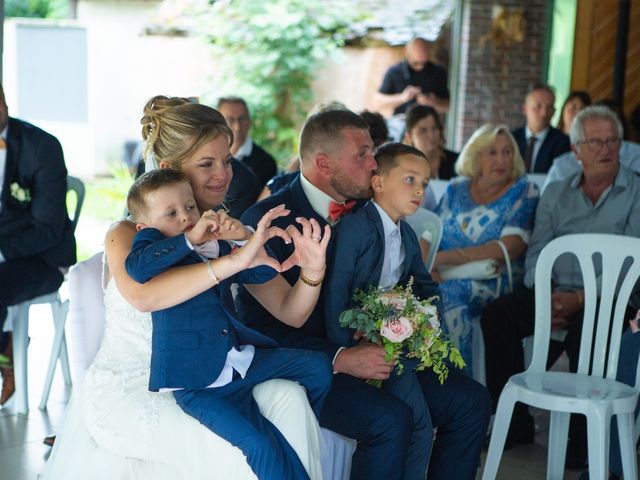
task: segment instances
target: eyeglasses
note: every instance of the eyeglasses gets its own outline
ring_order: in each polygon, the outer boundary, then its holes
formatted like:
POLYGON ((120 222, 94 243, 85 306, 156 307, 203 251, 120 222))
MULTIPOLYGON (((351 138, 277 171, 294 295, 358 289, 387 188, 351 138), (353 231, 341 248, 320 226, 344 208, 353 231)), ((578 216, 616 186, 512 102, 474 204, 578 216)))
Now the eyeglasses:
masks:
POLYGON ((239 117, 228 117, 226 118, 227 122, 229 125, 237 123, 240 124, 245 124, 249 122, 250 120, 248 116, 241 116, 239 117))
POLYGON ((615 150, 619 148, 622 139, 616 138, 610 138, 605 140, 599 139, 591 139, 578 142, 580 144, 586 144, 590 152, 595 152, 600 151, 604 147, 605 143, 609 150, 615 150))

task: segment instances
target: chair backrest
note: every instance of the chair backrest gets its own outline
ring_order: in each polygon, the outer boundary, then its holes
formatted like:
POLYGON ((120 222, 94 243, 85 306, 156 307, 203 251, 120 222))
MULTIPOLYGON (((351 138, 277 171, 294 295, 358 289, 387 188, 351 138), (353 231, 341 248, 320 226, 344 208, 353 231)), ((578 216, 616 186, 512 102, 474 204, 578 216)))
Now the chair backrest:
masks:
POLYGON ((577 234, 563 236, 552 240, 541 252, 536 265, 535 280, 535 322, 533 358, 529 371, 544 371, 546 367, 551 328, 551 302, 553 265, 560 256, 567 253, 574 255, 579 264, 583 280, 585 304, 578 367, 578 373, 615 379, 625 310, 634 286, 640 275, 640 239, 626 236, 603 234, 577 234), (601 272, 597 271, 596 265, 601 268, 601 272))
POLYGON ((102 280, 102 251, 89 258, 72 266, 68 275, 69 296, 70 300, 69 321, 68 331, 70 340, 71 357, 74 365, 73 372, 79 375, 83 373, 93 360, 101 343, 103 335, 105 318, 104 299, 102 280))
POLYGON ((436 199, 436 203, 438 203, 445 192, 449 184, 448 180, 432 179, 428 182, 432 189, 436 199))
POLYGON ((442 222, 438 215, 430 211, 423 208, 419 208, 412 216, 406 218, 407 223, 412 227, 419 239, 422 238, 424 232, 428 231, 431 239, 428 259, 425 261, 425 265, 428 271, 432 269, 442 236, 442 222))
POLYGON ((67 193, 71 191, 75 193, 76 197, 76 201, 74 213, 71 219, 73 227, 74 232, 77 225, 84 200, 85 194, 85 186, 83 182, 79 179, 72 176, 67 176, 67 193))
POLYGON ((527 176, 527 180, 537 185, 539 189, 541 194, 547 178, 547 174, 541 173, 528 173, 527 176))

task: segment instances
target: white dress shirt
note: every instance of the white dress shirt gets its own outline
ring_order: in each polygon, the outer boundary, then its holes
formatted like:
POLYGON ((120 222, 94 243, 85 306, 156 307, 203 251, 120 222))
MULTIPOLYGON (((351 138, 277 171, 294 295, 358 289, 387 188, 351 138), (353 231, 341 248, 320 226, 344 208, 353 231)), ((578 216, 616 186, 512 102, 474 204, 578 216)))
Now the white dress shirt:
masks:
POLYGON ((537 161, 537 157, 542 144, 546 138, 549 131, 549 127, 535 134, 531 132, 528 126, 525 126, 525 132, 526 142, 528 146, 529 139, 533 136, 537 137, 533 147, 532 158, 530 168, 530 172, 533 172, 537 161))
POLYGON ((233 156, 237 159, 240 160, 251 155, 253 148, 253 142, 252 138, 249 133, 243 143, 233 156))
POLYGON ((384 237, 384 254, 381 274, 378 286, 384 290, 388 290, 396 286, 402 274, 402 265, 404 260, 405 254, 401 239, 401 233, 399 224, 394 223, 388 214, 374 201, 371 202, 376 208, 381 218, 383 227, 384 237))
POLYGON ((301 187, 314 211, 325 219, 330 225, 334 225, 329 216, 329 206, 332 201, 335 201, 331 197, 311 183, 301 172, 300 175, 301 187))

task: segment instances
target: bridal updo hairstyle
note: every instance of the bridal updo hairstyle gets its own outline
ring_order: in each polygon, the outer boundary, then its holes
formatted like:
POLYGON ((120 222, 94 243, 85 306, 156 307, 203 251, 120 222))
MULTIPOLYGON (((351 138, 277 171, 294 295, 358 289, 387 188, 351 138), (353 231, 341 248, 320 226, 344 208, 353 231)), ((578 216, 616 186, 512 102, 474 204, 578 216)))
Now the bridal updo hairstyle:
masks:
POLYGON ((211 107, 193 102, 189 99, 180 97, 170 97, 159 95, 149 99, 144 108, 144 114, 141 119, 143 140, 146 140, 145 159, 152 153, 157 164, 164 161, 170 164, 172 168, 180 170, 182 162, 189 157, 202 146, 222 135, 226 136, 230 146, 233 142, 233 134, 222 114, 211 107))

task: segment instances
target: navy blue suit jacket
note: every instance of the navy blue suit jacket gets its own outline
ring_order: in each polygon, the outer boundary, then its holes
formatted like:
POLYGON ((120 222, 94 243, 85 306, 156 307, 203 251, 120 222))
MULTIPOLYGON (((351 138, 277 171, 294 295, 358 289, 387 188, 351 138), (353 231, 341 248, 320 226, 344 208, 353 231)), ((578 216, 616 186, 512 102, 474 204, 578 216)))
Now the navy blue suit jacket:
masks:
MULTIPOLYGON (((571 149, 569 137, 556 128, 550 126, 544 141, 541 146, 536 157, 533 161, 534 165, 533 173, 547 173, 549 170, 555 158, 571 149)), ((526 139, 525 126, 512 131, 512 133, 518 145, 521 156, 524 158, 527 150, 527 141, 526 139)))
POLYGON ((40 256, 52 268, 73 265, 76 260, 76 246, 72 226, 67 214, 66 205, 67 172, 61 146, 55 137, 35 126, 14 118, 9 117, 5 174, 2 189, 2 208, 0 212, 0 250, 7 261, 40 256), (22 188, 30 191, 31 201, 20 202, 11 195, 11 186, 15 182, 22 188))
MULTIPOLYGON (((323 294, 325 325, 328 339, 344 346, 351 346, 355 345, 352 335, 352 330, 339 326, 339 316, 345 310, 354 306, 353 295, 356 289, 368 290, 370 286, 378 287, 384 258, 385 242, 382 220, 375 206, 370 202, 354 214, 344 216, 335 229, 335 245, 332 258, 330 259, 325 290, 323 294)), ((419 244, 415 232, 406 222, 400 221, 401 240, 405 253, 399 285, 406 286, 411 276, 414 280, 412 291, 418 298, 423 299, 440 295, 439 288, 427 271, 422 260, 419 244)))
POLYGON ((265 150, 254 142, 253 145, 251 155, 241 158, 240 161, 249 166, 256 176, 260 184, 261 189, 265 186, 267 182, 277 174, 277 165, 275 159, 265 150))
MULTIPOLYGON (((224 298, 229 294, 229 287, 233 282, 263 283, 274 277, 277 273, 269 267, 257 267, 238 273, 215 286, 178 305, 152 313, 153 326, 151 368, 149 390, 156 391, 162 388, 179 388, 196 389, 205 388, 216 380, 225 364, 227 353, 232 346, 253 345, 260 347, 277 347, 276 342, 248 328, 234 318, 224 307, 224 298)), ((145 228, 136 235, 132 249, 125 262, 127 271, 134 280, 143 283, 171 267, 201 262, 200 257, 187 246, 183 234, 170 238, 164 237, 157 229, 145 228)), ((220 256, 229 253, 230 248, 226 242, 220 242, 220 256)))
MULTIPOLYGON (((325 352, 332 360, 340 346, 327 340, 324 323, 323 305, 320 300, 304 325, 299 328, 290 327, 281 322, 268 313, 251 295, 245 288, 241 286, 236 301, 236 307, 240 320, 247 325, 275 339, 282 345, 288 347, 308 349, 325 352)), ((309 202, 302 188, 299 176, 287 186, 248 209, 242 217, 242 222, 246 225, 255 227, 264 214, 273 207, 283 204, 292 211, 288 217, 277 218, 272 224, 284 228, 294 222, 296 217, 315 218, 323 228, 328 222, 315 212, 309 202)), ((293 245, 287 245, 280 239, 274 238, 267 243, 270 251, 281 263, 292 254, 294 249, 293 245)), ((291 286, 298 280, 300 269, 295 267, 282 274, 291 286)), ((332 235, 327 252, 327 259, 331 258, 334 240, 332 235)), ((321 288, 325 288, 330 279, 325 279, 321 288)))

